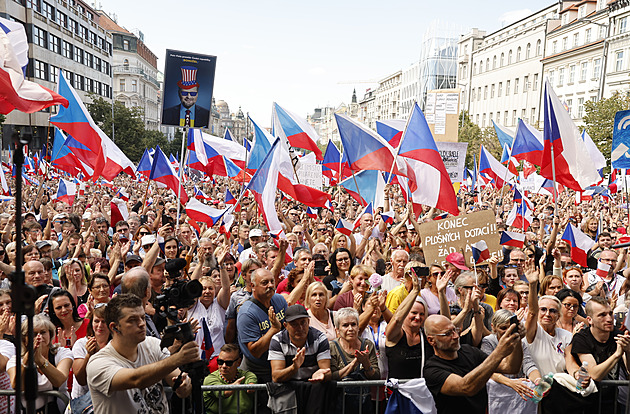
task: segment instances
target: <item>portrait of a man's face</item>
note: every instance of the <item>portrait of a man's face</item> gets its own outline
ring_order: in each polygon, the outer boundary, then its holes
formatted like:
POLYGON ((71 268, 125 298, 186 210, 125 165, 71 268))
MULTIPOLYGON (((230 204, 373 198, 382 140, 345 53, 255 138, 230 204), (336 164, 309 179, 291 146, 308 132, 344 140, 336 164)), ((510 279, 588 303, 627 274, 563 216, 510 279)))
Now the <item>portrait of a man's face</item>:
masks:
POLYGON ((179 95, 182 105, 186 108, 190 108, 196 103, 198 95, 198 87, 194 87, 189 89, 179 89, 179 95))

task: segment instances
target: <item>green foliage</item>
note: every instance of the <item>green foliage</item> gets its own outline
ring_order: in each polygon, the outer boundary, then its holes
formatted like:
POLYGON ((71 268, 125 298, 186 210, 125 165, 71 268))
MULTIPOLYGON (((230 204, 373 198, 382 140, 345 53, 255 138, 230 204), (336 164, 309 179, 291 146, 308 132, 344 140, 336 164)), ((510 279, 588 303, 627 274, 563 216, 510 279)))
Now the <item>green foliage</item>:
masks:
POLYGON ((630 109, 630 95, 617 92, 609 98, 598 101, 586 101, 584 108, 586 114, 583 118, 587 132, 607 160, 610 158, 613 131, 615 114, 619 111, 630 109))
POLYGON ((473 155, 476 155, 478 163, 481 144, 496 158, 500 159, 502 150, 495 131, 493 127, 489 127, 482 129, 471 121, 467 111, 463 111, 460 115, 460 119, 458 135, 459 142, 467 142, 468 146, 466 158, 466 164, 468 168, 472 168, 473 162, 473 155))
MULTIPOLYGON (((157 144, 167 147, 171 144, 161 132, 145 129, 143 118, 144 114, 142 109, 138 107, 127 108, 122 102, 115 101, 113 111, 113 124, 112 121, 112 105, 101 97, 91 94, 92 103, 87 104, 87 108, 94 120, 98 125, 114 142, 132 162, 138 162, 143 154, 145 148, 153 147, 157 144), (112 134, 112 123, 114 127, 114 134, 112 134)), ((164 150, 168 157, 168 152, 165 148, 164 150)))

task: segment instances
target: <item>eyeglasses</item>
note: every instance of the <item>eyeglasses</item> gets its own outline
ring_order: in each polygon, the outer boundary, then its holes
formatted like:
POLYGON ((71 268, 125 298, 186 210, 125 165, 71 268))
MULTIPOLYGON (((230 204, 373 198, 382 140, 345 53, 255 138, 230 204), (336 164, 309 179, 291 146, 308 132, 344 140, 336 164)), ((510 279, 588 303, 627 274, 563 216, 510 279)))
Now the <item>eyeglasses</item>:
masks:
POLYGON ((121 228, 117 230, 117 233, 119 233, 123 234, 129 231, 129 229, 127 228, 121 228))
POLYGON ((479 286, 478 287, 482 289, 486 289, 490 286, 489 285, 488 283, 482 283, 477 285, 479 286))
POLYGON ((102 307, 107 306, 107 303, 98 303, 94 305, 94 309, 98 309, 102 307))
POLYGON ((562 304, 567 310, 571 310, 578 309, 579 305, 577 304, 562 303, 562 304))
POLYGON ((217 359, 217 362, 218 366, 224 365, 224 364, 228 366, 229 367, 230 367, 238 360, 229 360, 217 359))
POLYGON ((431 275, 434 276, 440 276, 445 274, 446 273, 442 271, 440 272, 432 272, 431 275))
POLYGON ((516 262, 524 262, 527 260, 525 259, 517 258, 519 259, 511 259, 511 261, 516 262))
POLYGON ((174 213, 172 212, 177 212, 177 209, 173 208, 171 208, 170 207, 169 212, 174 213))
POLYGON ((555 308, 552 308, 540 307, 540 309, 539 309, 541 313, 558 314, 559 312, 559 310, 555 308))
POLYGON ((190 96, 194 97, 197 96, 198 92, 180 91, 182 92, 180 92, 182 96, 190 96))
POLYGON ((472 285, 468 286, 461 286, 462 289, 472 289, 475 287, 472 285))
POLYGON ((434 336, 449 337, 454 335, 455 334, 459 335, 459 334, 461 331, 461 329, 457 327, 455 327, 443 333, 437 334, 432 335, 434 336))
POLYGON ((350 258, 348 257, 343 257, 341 258, 337 258, 336 260, 337 262, 350 261, 350 258))

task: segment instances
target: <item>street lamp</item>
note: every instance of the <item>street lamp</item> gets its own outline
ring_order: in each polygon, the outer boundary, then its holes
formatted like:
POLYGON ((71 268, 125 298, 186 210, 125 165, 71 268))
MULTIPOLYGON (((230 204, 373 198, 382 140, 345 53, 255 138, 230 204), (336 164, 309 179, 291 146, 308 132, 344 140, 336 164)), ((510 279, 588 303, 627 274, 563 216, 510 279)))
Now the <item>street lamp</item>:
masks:
POLYGON ((596 22, 589 18, 582 18, 577 21, 593 24, 607 29, 605 38, 603 40, 602 66, 600 77, 600 82, 597 101, 600 101, 603 97, 603 93, 605 84, 605 80, 607 63, 607 59, 608 39, 610 36, 611 25, 609 22, 608 24, 596 22))

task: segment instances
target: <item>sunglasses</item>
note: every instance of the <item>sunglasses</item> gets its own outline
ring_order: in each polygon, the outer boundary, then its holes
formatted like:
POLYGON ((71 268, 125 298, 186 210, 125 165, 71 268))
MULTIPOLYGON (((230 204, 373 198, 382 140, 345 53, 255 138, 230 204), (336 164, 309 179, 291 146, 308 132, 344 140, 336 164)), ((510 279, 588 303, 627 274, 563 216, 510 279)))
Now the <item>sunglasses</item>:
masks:
POLYGON ((141 236, 145 236, 151 234, 148 232, 140 232, 139 235, 141 236))
POLYGON ((228 366, 229 367, 230 367, 238 360, 229 360, 217 359, 217 362, 218 366, 224 365, 224 364, 228 366))
POLYGON ((194 97, 197 96, 198 92, 193 92, 181 91, 181 95, 184 96, 190 96, 194 97))
POLYGON ((445 274, 446 273, 442 271, 440 272, 432 272, 431 275, 434 276, 440 276, 445 274))

